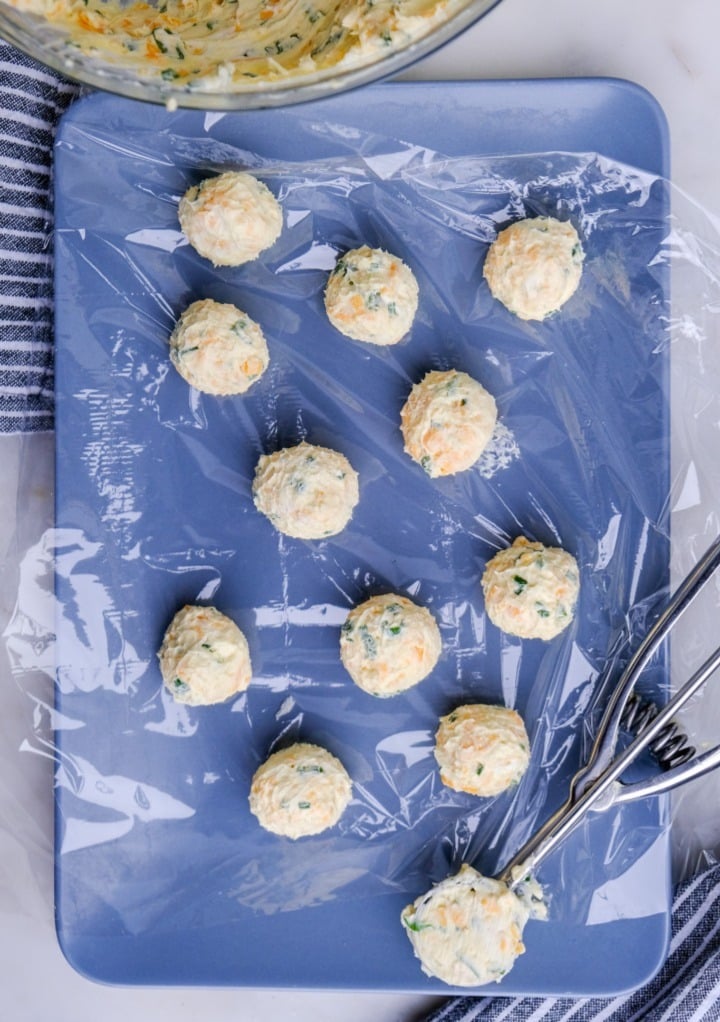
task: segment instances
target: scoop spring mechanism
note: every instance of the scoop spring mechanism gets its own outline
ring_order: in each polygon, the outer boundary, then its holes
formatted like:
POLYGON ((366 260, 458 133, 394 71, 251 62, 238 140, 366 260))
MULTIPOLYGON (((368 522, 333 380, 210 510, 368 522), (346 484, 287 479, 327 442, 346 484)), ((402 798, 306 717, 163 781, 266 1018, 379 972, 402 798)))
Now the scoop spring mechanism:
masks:
MULTIPOLYGON (((689 743, 688 737, 676 722, 670 722, 662 730, 657 737, 648 747, 662 769, 669 770, 688 762, 696 755, 696 748, 689 743)), ((661 710, 658 704, 633 692, 629 698, 621 719, 621 726, 634 735, 641 735, 661 710)))

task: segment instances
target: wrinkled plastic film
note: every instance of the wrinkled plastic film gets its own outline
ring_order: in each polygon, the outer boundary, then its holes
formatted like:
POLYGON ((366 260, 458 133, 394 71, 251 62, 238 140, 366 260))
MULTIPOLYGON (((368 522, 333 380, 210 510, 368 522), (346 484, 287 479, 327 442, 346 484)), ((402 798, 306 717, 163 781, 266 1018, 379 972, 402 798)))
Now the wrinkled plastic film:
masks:
MULTIPOLYGON (((689 571, 720 531, 720 481, 716 470, 718 445, 718 380, 720 376, 720 347, 718 343, 718 287, 720 283, 720 237, 718 220, 688 196, 674 188, 673 207, 665 254, 672 271, 672 311, 670 325, 672 341, 672 512, 673 544, 672 573, 675 584, 689 571)), ((715 803, 720 782, 716 772, 704 781, 679 789, 672 797, 673 835, 673 866, 676 876, 690 875, 706 865, 716 862, 720 849, 720 828, 708 806, 715 803)), ((681 619, 673 633, 671 667, 675 689, 688 679, 714 645, 720 578, 714 577, 694 601, 692 613, 681 619)), ((706 684, 683 713, 679 723, 700 754, 718 743, 715 726, 720 706, 717 675, 706 684)))
MULTIPOLYGON (((58 516, 54 528, 37 527, 20 563, 17 606, 4 632, 13 673, 25 706, 20 761, 51 757, 59 800, 57 856, 68 897, 81 897, 88 931, 108 927, 108 910, 130 934, 230 923, 247 909, 270 916, 332 902, 417 894, 468 860, 488 874, 496 872, 561 801, 586 753, 606 695, 598 685, 609 655, 619 666, 667 593, 670 540, 674 576, 686 572, 717 532, 717 479, 704 455, 717 439, 717 226, 668 182, 591 153, 452 159, 431 151, 327 123, 313 129, 334 155, 288 164, 230 144, 209 115, 201 137, 184 135, 180 114, 165 131, 118 142, 112 131, 65 136, 68 177, 56 246, 60 269, 60 318, 77 332, 58 352, 59 380, 76 384, 58 395, 58 516), (311 544, 282 537, 253 508, 250 486, 258 455, 304 439, 343 450, 360 475, 362 500, 348 529, 330 540, 311 544), (374 592, 399 591, 428 606, 440 623, 444 653, 434 675, 403 696, 378 701, 356 689, 338 661, 339 629, 349 608, 374 592), (480 274, 487 245, 506 222, 535 214, 572 219, 587 252, 581 288, 563 311, 542 324, 521 323, 491 299, 480 274), (500 428, 477 470, 432 481, 403 453, 398 412, 411 387, 428 369, 455 367, 476 376, 498 400, 500 428), (571 550, 581 567, 578 619, 548 645, 501 635, 485 618, 479 581, 486 560, 520 534, 571 550), (239 270, 214 270, 185 244, 175 217, 178 198, 191 183, 229 167, 249 168, 270 186, 284 207, 285 232, 269 254, 239 270), (317 741, 341 758, 353 780, 353 799, 336 830, 298 844, 261 831, 246 805, 250 778, 268 752, 291 740, 317 741), (339 252, 363 243, 388 249, 407 261, 420 281, 421 305, 410 339, 393 349, 376 349, 342 338, 327 324, 322 305, 323 286, 339 252), (248 637, 255 674, 249 691, 219 708, 177 706, 161 684, 155 653, 174 610, 194 601, 209 601, 235 619, 248 637), (180 311, 200 296, 234 302, 262 325, 270 347, 271 367, 245 397, 219 400, 190 390, 168 363, 167 338, 180 311), (441 784, 432 750, 438 716, 470 700, 513 705, 527 722, 533 752, 530 768, 515 792, 488 801, 453 792, 441 784), (113 153, 100 176, 81 172, 88 151, 113 153), (673 461, 667 455, 671 398, 673 461)), ((652 877, 662 867, 667 805, 628 806, 582 825, 545 875, 555 920, 589 924, 662 911, 668 894, 652 877)), ((702 643, 702 629, 679 644, 673 667, 682 682, 702 643)), ((667 671, 660 660, 642 681, 653 698, 667 694, 667 671)), ((699 851, 690 840, 676 855, 680 871, 692 871, 699 851)))

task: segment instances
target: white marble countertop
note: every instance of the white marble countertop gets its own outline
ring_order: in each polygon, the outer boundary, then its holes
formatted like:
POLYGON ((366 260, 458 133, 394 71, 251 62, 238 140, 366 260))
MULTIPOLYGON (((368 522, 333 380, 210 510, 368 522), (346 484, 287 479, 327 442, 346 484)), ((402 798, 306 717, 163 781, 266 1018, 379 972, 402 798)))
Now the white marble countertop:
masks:
MULTIPOLYGON (((717 127, 720 104, 720 65, 716 53, 720 27, 720 5, 714 0, 604 0, 600 4, 572 0, 504 0, 486 18, 460 38, 414 68, 405 77, 414 79, 615 76, 638 82, 652 92, 665 110, 670 128, 673 180, 710 211, 720 215, 720 202, 716 193, 720 159, 717 127)), ((12 712, 0 721, 0 976, 4 1017, 15 1022, 37 1022, 50 1016, 62 1022, 123 1022, 127 1019, 220 1022, 310 1022, 360 1022, 412 1022, 422 1016, 438 999, 404 995, 180 989, 164 990, 106 988, 84 980, 66 964, 57 946, 53 924, 50 838, 33 812, 32 798, 43 804, 42 786, 47 775, 18 762, 17 721, 12 712), (15 838, 17 814, 27 814, 21 828, 25 840, 15 838)), ((0 438, 0 463, 5 484, 0 493, 0 550, 6 583, 0 602, 0 619, 3 625, 12 611, 18 550, 23 546, 14 539, 16 517, 21 523, 24 509, 15 509, 15 483, 20 462, 33 473, 32 499, 50 523, 52 511, 52 437, 0 438)), ((707 787, 690 793, 678 810, 678 822, 706 848, 720 847, 720 827, 704 810, 707 787)), ((3 686, 12 686, 3 652, 0 675, 3 686)), ((716 779, 712 800, 718 806, 716 779)))

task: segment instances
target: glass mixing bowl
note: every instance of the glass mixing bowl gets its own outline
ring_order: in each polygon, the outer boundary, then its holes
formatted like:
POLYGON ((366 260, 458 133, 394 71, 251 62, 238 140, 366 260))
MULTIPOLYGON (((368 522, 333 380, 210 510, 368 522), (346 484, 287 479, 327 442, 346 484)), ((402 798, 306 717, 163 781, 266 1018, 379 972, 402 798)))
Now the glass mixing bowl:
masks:
MULTIPOLYGON (((430 19, 409 18, 404 32, 387 32, 388 46, 380 45, 386 36, 376 30, 386 10, 390 18, 408 9, 392 0, 329 0, 320 7, 321 0, 296 0, 305 14, 318 10, 328 24, 338 9, 341 17, 355 19, 372 9, 374 42, 335 66, 315 67, 283 71, 281 77, 243 75, 233 78, 228 74, 193 78, 192 82, 169 68, 146 78, 138 59, 135 67, 127 65, 127 53, 120 57, 102 46, 94 52, 87 44, 87 32, 83 45, 58 22, 0 2, 0 36, 42 63, 82 83, 123 96, 176 107, 227 110, 282 106, 321 98, 395 74, 449 41, 497 5, 499 0, 427 0, 427 8, 437 8, 430 19)), ((173 47, 175 38, 163 29, 144 35, 143 46, 149 45, 157 65, 159 46, 160 56, 173 47)), ((282 0, 225 0, 237 11, 260 11, 260 16, 282 0)), ((104 10, 101 0, 67 0, 74 5, 76 23, 84 18, 81 3, 92 13, 92 7, 104 10)), ((171 0, 184 10, 207 0, 171 0)), ((144 5, 148 18, 164 11, 165 7, 144 5)), ((228 46, 235 44, 226 35, 222 44, 227 55, 228 46)), ((116 11, 120 3, 132 5, 132 0, 115 0, 116 11)), ((15 0, 25 6, 28 0, 15 0)), ((214 23, 204 22, 210 30, 214 23)), ((152 0, 157 6, 164 0, 152 0)), ((265 53, 272 52, 266 44, 265 53)))

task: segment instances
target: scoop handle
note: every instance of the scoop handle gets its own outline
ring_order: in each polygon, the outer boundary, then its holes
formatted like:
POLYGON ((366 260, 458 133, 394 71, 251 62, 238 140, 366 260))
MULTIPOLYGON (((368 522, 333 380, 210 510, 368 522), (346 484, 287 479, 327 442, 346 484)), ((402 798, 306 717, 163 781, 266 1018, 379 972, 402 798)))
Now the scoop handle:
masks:
POLYGON ((639 676, 665 638, 720 564, 720 537, 719 535, 678 587, 666 607, 650 629, 628 663, 610 697, 601 721, 596 738, 587 763, 576 775, 572 783, 572 789, 576 798, 586 788, 592 785, 608 766, 614 756, 620 731, 621 721, 627 702, 639 676))
POLYGON ((572 789, 576 798, 586 788, 593 784, 612 760, 617 745, 623 712, 638 677, 681 616, 715 571, 720 565, 720 537, 719 535, 680 584, 666 607, 650 629, 628 663, 611 695, 599 727, 597 735, 586 766, 577 773, 572 783, 572 789))
POLYGON ((621 754, 613 759, 623 710, 638 675, 679 617, 720 564, 720 536, 681 584, 669 604, 650 630, 626 668, 605 712, 589 761, 574 777, 568 799, 535 833, 506 866, 499 878, 511 886, 517 885, 523 876, 534 871, 589 811, 604 811, 614 805, 662 793, 712 770, 720 764, 720 746, 658 777, 632 784, 622 784, 619 779, 627 768, 655 739, 679 709, 686 703, 720 666, 720 647, 715 651, 692 677, 665 706, 643 732, 635 738, 621 754))

